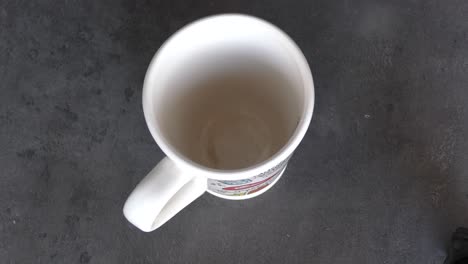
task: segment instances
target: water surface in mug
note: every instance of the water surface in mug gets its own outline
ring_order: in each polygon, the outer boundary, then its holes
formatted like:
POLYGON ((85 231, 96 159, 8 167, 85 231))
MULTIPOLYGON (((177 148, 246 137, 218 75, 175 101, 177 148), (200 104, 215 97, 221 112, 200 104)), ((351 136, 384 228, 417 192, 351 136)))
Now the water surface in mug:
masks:
POLYGON ((252 71, 221 74, 191 84, 191 87, 176 87, 181 90, 173 94, 164 101, 164 112, 160 117, 162 122, 163 134, 178 152, 194 162, 210 168, 225 170, 243 169, 266 160, 280 150, 288 141, 295 129, 300 117, 301 102, 288 81, 279 74, 274 72, 259 72, 252 71))

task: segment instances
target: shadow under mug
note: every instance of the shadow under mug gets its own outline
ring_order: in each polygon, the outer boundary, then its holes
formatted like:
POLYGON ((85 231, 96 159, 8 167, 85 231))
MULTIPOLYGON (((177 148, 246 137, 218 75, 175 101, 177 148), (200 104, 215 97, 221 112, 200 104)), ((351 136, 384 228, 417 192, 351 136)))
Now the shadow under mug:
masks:
POLYGON ((220 198, 236 200, 252 198, 265 192, 277 182, 286 168, 288 160, 306 133, 312 116, 314 101, 314 87, 311 73, 305 57, 295 43, 282 31, 268 22, 251 16, 236 14, 225 14, 208 17, 194 22, 181 29, 165 42, 153 58, 146 73, 143 90, 143 110, 148 127, 157 144, 167 156, 139 183, 127 199, 123 209, 125 217, 138 228, 147 232, 155 230, 206 191, 220 198))

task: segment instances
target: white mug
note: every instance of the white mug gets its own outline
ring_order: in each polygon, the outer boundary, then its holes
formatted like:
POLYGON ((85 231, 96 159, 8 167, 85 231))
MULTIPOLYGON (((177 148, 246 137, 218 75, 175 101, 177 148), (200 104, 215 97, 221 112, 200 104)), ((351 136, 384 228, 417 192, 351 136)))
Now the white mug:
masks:
POLYGON ((289 159, 307 131, 312 115, 314 103, 314 87, 311 73, 305 57, 295 43, 282 31, 268 22, 251 16, 235 14, 213 16, 196 21, 181 29, 165 42, 151 61, 145 77, 142 97, 144 114, 149 130, 162 151, 167 155, 135 188, 125 203, 123 210, 125 217, 138 228, 147 232, 155 230, 193 201, 206 192, 225 199, 239 200, 255 197, 270 189, 282 175, 289 159))

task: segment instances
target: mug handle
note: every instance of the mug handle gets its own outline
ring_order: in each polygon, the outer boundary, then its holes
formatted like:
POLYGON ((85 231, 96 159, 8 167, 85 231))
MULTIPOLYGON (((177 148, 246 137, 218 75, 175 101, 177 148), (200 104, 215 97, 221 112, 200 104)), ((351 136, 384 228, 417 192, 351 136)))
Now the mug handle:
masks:
POLYGON ((189 175, 183 171, 172 161, 166 157, 158 163, 158 164, 135 188, 130 195, 124 205, 123 212, 128 221, 143 231, 148 232, 155 230, 204 193, 207 187, 207 179, 202 176, 197 176, 189 175))

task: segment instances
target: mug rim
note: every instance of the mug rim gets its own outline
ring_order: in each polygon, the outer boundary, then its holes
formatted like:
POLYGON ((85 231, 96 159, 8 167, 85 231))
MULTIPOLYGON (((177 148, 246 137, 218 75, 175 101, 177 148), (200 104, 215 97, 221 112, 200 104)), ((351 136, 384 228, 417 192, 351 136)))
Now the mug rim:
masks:
POLYGON ((236 180, 248 178, 257 175, 266 171, 289 157, 297 147, 302 140, 309 126, 312 117, 314 105, 315 93, 312 75, 310 68, 304 55, 297 45, 287 34, 277 27, 269 22, 253 16, 242 14, 219 14, 202 18, 194 21, 186 25, 178 30, 165 41, 154 55, 147 69, 143 86, 142 99, 143 109, 145 120, 150 131, 157 144, 167 157, 177 164, 181 169, 189 171, 195 175, 217 180, 236 180), (193 25, 201 23, 215 23, 220 19, 226 18, 247 19, 255 23, 259 23, 273 30, 284 43, 284 47, 288 50, 297 66, 302 80, 302 84, 306 92, 304 98, 304 107, 302 111, 300 120, 291 136, 281 149, 267 159, 261 162, 245 168, 232 170, 223 170, 207 167, 193 161, 181 154, 169 144, 163 136, 157 125, 152 120, 149 114, 148 104, 146 103, 146 99, 149 92, 148 75, 155 75, 155 66, 159 56, 164 51, 166 46, 171 44, 172 39, 190 29, 193 25))

